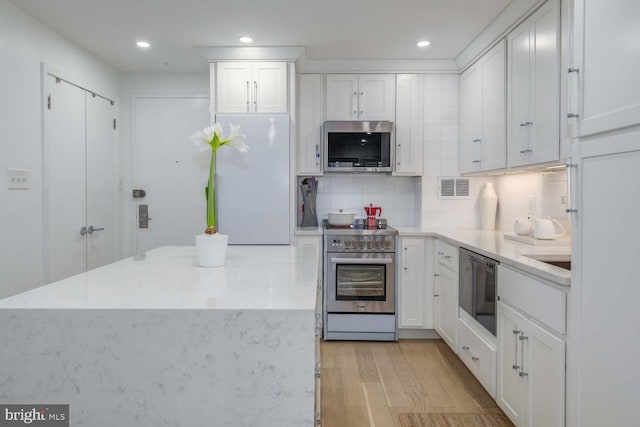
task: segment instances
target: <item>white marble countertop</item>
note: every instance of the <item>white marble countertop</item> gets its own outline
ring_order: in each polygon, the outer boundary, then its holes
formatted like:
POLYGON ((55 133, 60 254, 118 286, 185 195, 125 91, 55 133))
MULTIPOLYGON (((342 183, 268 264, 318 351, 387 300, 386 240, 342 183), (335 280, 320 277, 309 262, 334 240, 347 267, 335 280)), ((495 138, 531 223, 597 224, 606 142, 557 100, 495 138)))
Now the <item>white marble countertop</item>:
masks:
POLYGON ((571 284, 571 271, 530 258, 524 255, 539 256, 543 255, 556 256, 571 256, 571 246, 542 246, 519 243, 504 239, 504 233, 499 231, 488 231, 473 229, 431 229, 408 227, 398 227, 399 236, 427 236, 441 238, 450 242, 457 246, 463 246, 469 249, 497 260, 503 263, 560 285, 567 286, 571 284))
POLYGON ((319 276, 319 252, 321 248, 316 245, 297 246, 229 246, 225 266, 213 268, 197 268, 195 247, 161 247, 147 252, 144 260, 126 259, 1 300, 0 308, 66 308, 89 309, 194 309, 267 310, 273 309, 296 310, 314 310, 316 305, 316 293, 319 276))

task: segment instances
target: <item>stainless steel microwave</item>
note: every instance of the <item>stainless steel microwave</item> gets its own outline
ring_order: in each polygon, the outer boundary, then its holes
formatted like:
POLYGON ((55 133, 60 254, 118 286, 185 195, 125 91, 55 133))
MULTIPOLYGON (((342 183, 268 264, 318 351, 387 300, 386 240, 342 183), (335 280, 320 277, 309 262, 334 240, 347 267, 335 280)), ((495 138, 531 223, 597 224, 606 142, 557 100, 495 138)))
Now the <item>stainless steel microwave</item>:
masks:
POLYGON ((323 168, 325 172, 393 172, 395 150, 394 127, 392 122, 384 121, 326 121, 324 125, 324 161, 323 168))

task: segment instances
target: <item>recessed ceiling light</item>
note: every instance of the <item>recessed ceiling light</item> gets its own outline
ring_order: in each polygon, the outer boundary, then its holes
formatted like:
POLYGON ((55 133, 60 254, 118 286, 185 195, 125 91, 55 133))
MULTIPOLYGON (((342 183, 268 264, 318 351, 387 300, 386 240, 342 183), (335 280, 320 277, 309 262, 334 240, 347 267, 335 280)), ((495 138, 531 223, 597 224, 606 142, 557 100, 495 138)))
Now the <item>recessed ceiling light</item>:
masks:
POLYGON ((430 42, 425 40, 423 41, 421 41, 417 42, 417 46, 420 47, 426 47, 430 45, 430 42))
POLYGON ((254 40, 250 37, 246 36, 243 36, 239 38, 239 41, 243 43, 252 43, 253 41, 254 40))
POLYGON ((149 43, 145 41, 137 41, 136 44, 138 47, 143 48, 149 48, 151 46, 150 43, 149 43))

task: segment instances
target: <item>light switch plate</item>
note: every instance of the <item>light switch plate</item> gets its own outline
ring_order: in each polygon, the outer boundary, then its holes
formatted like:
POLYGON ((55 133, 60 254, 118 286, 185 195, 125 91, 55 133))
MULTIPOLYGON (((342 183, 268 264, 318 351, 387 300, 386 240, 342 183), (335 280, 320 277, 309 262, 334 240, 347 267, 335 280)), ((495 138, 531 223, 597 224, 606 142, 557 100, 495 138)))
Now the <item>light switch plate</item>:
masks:
POLYGON ((10 190, 29 190, 29 171, 24 169, 7 169, 7 188, 10 190))

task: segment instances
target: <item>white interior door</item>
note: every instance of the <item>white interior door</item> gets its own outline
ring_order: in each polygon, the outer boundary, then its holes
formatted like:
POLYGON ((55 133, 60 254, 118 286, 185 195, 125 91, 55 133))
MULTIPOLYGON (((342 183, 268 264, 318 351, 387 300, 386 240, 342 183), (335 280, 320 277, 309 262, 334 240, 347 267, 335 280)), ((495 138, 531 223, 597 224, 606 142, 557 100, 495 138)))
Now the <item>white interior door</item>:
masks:
POLYGON ((111 103, 103 98, 86 93, 86 198, 87 226, 96 230, 87 234, 87 269, 92 269, 116 261, 116 220, 117 194, 117 154, 114 128, 113 124, 115 108, 111 103))
POLYGON ((209 96, 189 97, 136 97, 134 105, 134 138, 133 142, 134 162, 133 166, 134 188, 146 190, 146 198, 136 200, 134 207, 135 229, 134 251, 140 253, 163 245, 194 245, 194 236, 203 232, 206 227, 206 210, 205 189, 208 176, 210 152, 198 152, 197 147, 190 142, 190 137, 195 131, 205 128, 209 123, 209 96), (147 204, 151 220, 147 229, 139 229, 136 214, 139 204, 147 204))
POLYGON ((44 281, 51 282, 86 271, 86 239, 79 231, 86 223, 85 121, 85 91, 49 75, 46 77, 47 91, 51 100, 50 109, 45 109, 45 199, 46 246, 45 253, 48 266, 45 271, 49 274, 44 281))

